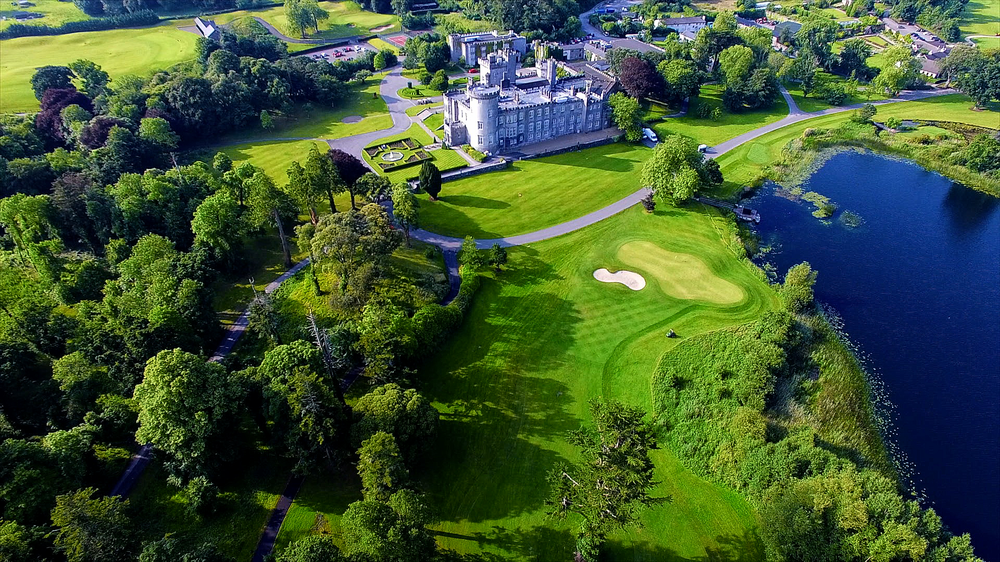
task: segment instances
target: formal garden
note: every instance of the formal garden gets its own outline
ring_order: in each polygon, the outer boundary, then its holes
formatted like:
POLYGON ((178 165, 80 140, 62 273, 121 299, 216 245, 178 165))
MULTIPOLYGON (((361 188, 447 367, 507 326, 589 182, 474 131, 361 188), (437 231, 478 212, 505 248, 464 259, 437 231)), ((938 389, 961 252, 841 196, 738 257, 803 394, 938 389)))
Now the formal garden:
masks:
POLYGON ((387 143, 365 148, 364 151, 370 161, 374 162, 382 171, 387 171, 413 165, 433 158, 425 151, 419 142, 409 137, 387 143))

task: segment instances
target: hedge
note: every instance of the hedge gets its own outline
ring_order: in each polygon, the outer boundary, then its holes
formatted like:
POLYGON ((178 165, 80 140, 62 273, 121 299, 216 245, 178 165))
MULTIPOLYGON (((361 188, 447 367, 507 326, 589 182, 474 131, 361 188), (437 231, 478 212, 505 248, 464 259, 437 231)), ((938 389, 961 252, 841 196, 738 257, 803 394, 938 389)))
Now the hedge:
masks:
POLYGON ((61 35, 80 32, 99 31, 118 28, 147 26, 159 23, 160 19, 153 11, 146 10, 103 18, 94 18, 89 20, 69 22, 59 26, 14 24, 10 25, 6 30, 0 32, 0 40, 20 37, 61 35))

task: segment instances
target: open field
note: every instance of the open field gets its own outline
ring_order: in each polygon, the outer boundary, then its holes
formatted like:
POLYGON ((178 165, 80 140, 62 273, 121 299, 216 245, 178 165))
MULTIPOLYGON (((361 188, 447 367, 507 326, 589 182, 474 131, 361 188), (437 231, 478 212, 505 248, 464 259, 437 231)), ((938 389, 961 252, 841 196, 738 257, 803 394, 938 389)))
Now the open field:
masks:
POLYGON ((982 49, 996 49, 1000 48, 1000 37, 991 37, 987 38, 977 38, 973 39, 977 46, 982 49))
POLYGON ((652 127, 660 137, 669 132, 687 136, 702 144, 714 145, 769 123, 779 120, 789 112, 783 99, 778 99, 771 108, 733 114, 723 110, 721 116, 716 120, 697 117, 698 106, 707 104, 712 107, 722 107, 721 101, 723 88, 719 85, 702 85, 699 95, 692 99, 686 116, 678 118, 672 118, 656 124, 652 127))
POLYGON ((274 121, 275 126, 269 130, 259 129, 238 131, 211 141, 214 146, 246 142, 258 139, 281 138, 302 138, 335 139, 378 130, 391 128, 392 124, 385 102, 380 96, 375 96, 379 91, 381 75, 376 75, 361 86, 351 85, 345 98, 340 106, 335 108, 318 107, 311 104, 297 107, 285 114, 275 116, 274 121), (344 118, 353 116, 362 117, 361 122, 345 123, 344 118))
POLYGON ((79 59, 88 59, 100 65, 113 78, 128 74, 145 75, 195 58, 196 35, 178 30, 175 22, 167 22, 151 27, 100 31, 51 36, 15 38, 2 42, 3 55, 0 59, 0 112, 20 112, 37 111, 38 105, 30 86, 30 79, 37 67, 48 65, 65 65, 79 59))
MULTIPOLYGON (((734 189, 754 179, 765 165, 777 159, 784 147, 808 128, 827 128, 836 126, 850 118, 851 111, 819 117, 784 127, 738 147, 718 159, 728 186, 734 189)), ((956 94, 916 101, 896 103, 878 106, 878 112, 875 118, 880 121, 892 116, 904 119, 928 119, 959 122, 1000 129, 1000 104, 994 103, 991 111, 972 111, 973 102, 964 95, 956 94)))
POLYGON ((18 21, 11 18, 0 21, 0 32, 15 22, 27 25, 44 25, 55 27, 70 22, 87 20, 91 18, 81 10, 72 2, 60 0, 32 0, 33 6, 23 9, 12 6, 9 2, 5 2, 0 12, 15 11, 23 11, 44 14, 41 18, 18 21))
POLYGON ((301 141, 264 141, 221 148, 217 150, 227 154, 235 162, 248 161, 264 170, 279 186, 287 182, 287 169, 291 162, 297 160, 301 163, 305 161, 311 147, 315 145, 322 152, 329 150, 329 146, 323 142, 308 140, 301 141))
POLYGON ((960 30, 963 36, 972 35, 995 35, 1000 33, 1000 0, 970 0, 966 5, 962 13, 963 17, 960 21, 960 30))
POLYGON ((639 189, 639 168, 650 152, 642 145, 612 144, 543 158, 513 162, 506 170, 466 178, 444 184, 438 201, 430 202, 425 194, 419 195, 421 227, 432 232, 454 236, 472 235, 477 238, 490 238, 526 233, 577 218, 606 206, 639 189))
MULTIPOLYGON (((399 19, 390 14, 379 14, 365 11, 355 2, 348 0, 334 2, 322 1, 319 5, 330 13, 330 17, 319 25, 319 33, 308 33, 308 38, 334 39, 356 35, 365 35, 370 33, 372 29, 388 25, 393 26, 386 31, 399 31, 399 19)), ((246 16, 260 17, 289 37, 298 38, 298 36, 291 33, 289 29, 283 6, 278 6, 253 10, 242 10, 211 16, 217 23, 224 24, 246 16)))

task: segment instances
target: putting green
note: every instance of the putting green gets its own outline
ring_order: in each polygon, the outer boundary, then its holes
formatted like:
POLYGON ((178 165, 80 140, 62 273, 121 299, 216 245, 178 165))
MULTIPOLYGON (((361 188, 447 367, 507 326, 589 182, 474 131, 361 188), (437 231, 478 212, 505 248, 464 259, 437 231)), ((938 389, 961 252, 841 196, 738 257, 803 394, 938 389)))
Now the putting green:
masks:
POLYGON ((30 80, 36 68, 48 65, 65 65, 80 59, 87 59, 99 64, 113 79, 128 74, 145 75, 194 58, 197 35, 177 29, 174 22, 166 22, 155 26, 142 28, 122 29, 51 36, 18 38, 3 41, 0 59, 0 112, 37 112, 39 105, 30 86, 30 80))
POLYGON ((737 304, 745 298, 743 290, 738 286, 714 274, 703 261, 694 255, 669 251, 648 241, 633 241, 624 244, 618 250, 616 256, 630 268, 634 268, 646 274, 646 279, 654 280, 665 294, 679 299, 704 301, 722 305, 737 304))

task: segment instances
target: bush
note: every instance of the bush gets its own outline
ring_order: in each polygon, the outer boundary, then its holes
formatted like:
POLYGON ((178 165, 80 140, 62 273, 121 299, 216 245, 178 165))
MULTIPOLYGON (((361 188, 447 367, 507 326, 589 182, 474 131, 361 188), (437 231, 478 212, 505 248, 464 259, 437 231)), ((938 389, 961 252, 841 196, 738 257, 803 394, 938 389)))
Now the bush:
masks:
POLYGON ((97 18, 81 21, 69 22, 59 26, 14 24, 10 25, 7 29, 0 33, 0 40, 19 37, 60 35, 79 32, 98 31, 120 28, 154 25, 161 20, 153 11, 147 10, 135 12, 123 14, 102 18, 97 18))
POLYGON ((486 158, 486 154, 473 148, 470 144, 462 145, 462 149, 474 159, 478 162, 483 162, 486 158))

